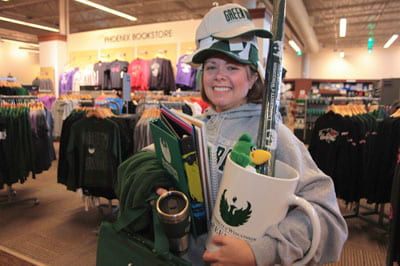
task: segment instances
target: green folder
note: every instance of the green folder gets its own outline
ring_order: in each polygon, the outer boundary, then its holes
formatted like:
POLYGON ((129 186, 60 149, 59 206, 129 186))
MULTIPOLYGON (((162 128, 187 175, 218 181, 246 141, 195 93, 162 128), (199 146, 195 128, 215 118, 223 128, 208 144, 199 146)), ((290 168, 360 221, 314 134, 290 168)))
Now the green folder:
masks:
POLYGON ((174 177, 176 182, 177 188, 188 196, 189 196, 187 183, 186 176, 181 153, 179 139, 170 132, 167 125, 165 125, 161 119, 157 119, 150 122, 150 127, 155 148, 157 156, 164 168, 174 177))

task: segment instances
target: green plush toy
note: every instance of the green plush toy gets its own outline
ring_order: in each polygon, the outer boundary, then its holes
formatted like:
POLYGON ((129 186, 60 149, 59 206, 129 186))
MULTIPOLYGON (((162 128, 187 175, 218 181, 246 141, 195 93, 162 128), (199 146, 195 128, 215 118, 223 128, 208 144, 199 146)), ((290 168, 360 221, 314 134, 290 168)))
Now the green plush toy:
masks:
POLYGON ((249 166, 255 167, 257 165, 261 165, 267 161, 271 158, 271 154, 267 151, 261 149, 257 149, 256 146, 252 142, 251 136, 246 133, 240 137, 238 141, 234 146, 230 156, 231 160, 241 166, 245 168, 249 166))

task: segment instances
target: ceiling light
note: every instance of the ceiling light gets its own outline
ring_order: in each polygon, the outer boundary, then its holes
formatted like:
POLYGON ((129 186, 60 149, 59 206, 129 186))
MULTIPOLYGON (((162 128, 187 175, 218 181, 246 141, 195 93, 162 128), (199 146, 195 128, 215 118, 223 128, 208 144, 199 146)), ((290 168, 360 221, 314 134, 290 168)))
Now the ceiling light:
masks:
POLYGON ((297 52, 301 51, 301 50, 300 48, 294 40, 290 40, 289 43, 290 46, 297 52))
POLYGON ((398 34, 393 34, 389 40, 385 43, 384 48, 387 48, 391 46, 398 37, 398 34))
POLYGON ((289 40, 288 44, 289 42, 289 44, 293 49, 296 53, 298 55, 302 55, 302 52, 300 48, 294 40, 289 40))
POLYGON ((37 48, 29 47, 19 47, 19 49, 24 50, 29 52, 38 53, 39 53, 39 50, 37 48))
POLYGON ((340 58, 344 58, 345 54, 343 51, 341 52, 340 53, 340 58))
POLYGON ((0 16, 0 20, 4 21, 18 24, 27 26, 41 29, 49 31, 58 32, 59 32, 59 29, 54 28, 40 25, 31 23, 18 20, 9 18, 3 17, 0 16))
POLYGON ((376 38, 372 37, 369 37, 368 40, 368 48, 373 48, 374 46, 374 39, 376 38))
POLYGON ((26 45, 34 47, 39 47, 39 44, 31 43, 20 41, 13 40, 9 39, 5 39, 4 37, 0 37, 1 41, 15 44, 22 45, 26 45))
POLYGON ((344 37, 346 36, 346 32, 347 20, 346 18, 341 18, 340 20, 339 35, 340 37, 344 37))
POLYGON ((104 6, 90 1, 84 0, 74 0, 80 3, 85 4, 90 6, 101 10, 107 12, 124 18, 132 21, 136 21, 137 19, 137 18, 121 12, 104 6))

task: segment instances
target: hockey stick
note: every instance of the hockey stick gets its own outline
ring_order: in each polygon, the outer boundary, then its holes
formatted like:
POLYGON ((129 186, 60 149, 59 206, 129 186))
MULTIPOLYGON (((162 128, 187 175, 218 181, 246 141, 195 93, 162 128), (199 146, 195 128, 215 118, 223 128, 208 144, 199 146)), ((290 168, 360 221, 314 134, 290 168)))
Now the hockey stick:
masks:
POLYGON ((279 103, 280 87, 282 75, 282 60, 283 46, 284 32, 285 10, 286 0, 273 0, 273 7, 272 32, 274 36, 270 41, 265 78, 266 89, 263 96, 262 110, 259 127, 257 143, 257 147, 269 151, 271 154, 271 159, 265 164, 259 167, 259 172, 273 177, 274 174, 275 157, 277 142, 276 115, 278 111, 279 103))

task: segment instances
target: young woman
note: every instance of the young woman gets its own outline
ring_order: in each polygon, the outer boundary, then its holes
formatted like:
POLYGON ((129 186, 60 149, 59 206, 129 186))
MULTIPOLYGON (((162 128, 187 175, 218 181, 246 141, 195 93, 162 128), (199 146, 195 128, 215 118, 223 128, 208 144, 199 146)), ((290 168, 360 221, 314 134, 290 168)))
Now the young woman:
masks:
MULTIPOLYGON (((208 142, 212 144, 210 152, 212 177, 211 186, 218 187, 222 174, 226 156, 243 133, 248 133, 256 141, 261 111, 262 91, 264 87, 261 81, 256 36, 271 37, 268 32, 254 27, 246 9, 236 4, 228 4, 214 8, 205 16, 196 33, 196 40, 199 48, 192 57, 192 63, 202 64, 202 85, 201 92, 203 99, 212 106, 205 111, 203 118, 206 122, 208 142), (237 24, 231 22, 236 18, 237 24)), ((289 265, 302 258, 310 247, 312 231, 308 216, 293 208, 283 221, 266 229, 263 237, 251 243, 241 239, 223 235, 213 237, 212 242, 221 247, 217 252, 204 251, 204 235, 192 242, 187 258, 195 264, 204 264, 203 260, 212 265, 271 265, 278 264, 289 265)), ((299 172, 301 177, 295 193, 311 203, 318 214, 321 225, 321 240, 317 251, 311 262, 321 264, 338 260, 348 233, 346 224, 339 210, 332 180, 317 167, 303 143, 299 141, 289 129, 278 121, 278 134, 276 159, 287 163, 299 172)), ((159 195, 166 190, 158 189, 159 195)), ((214 190, 212 199, 216 197, 214 190)))

